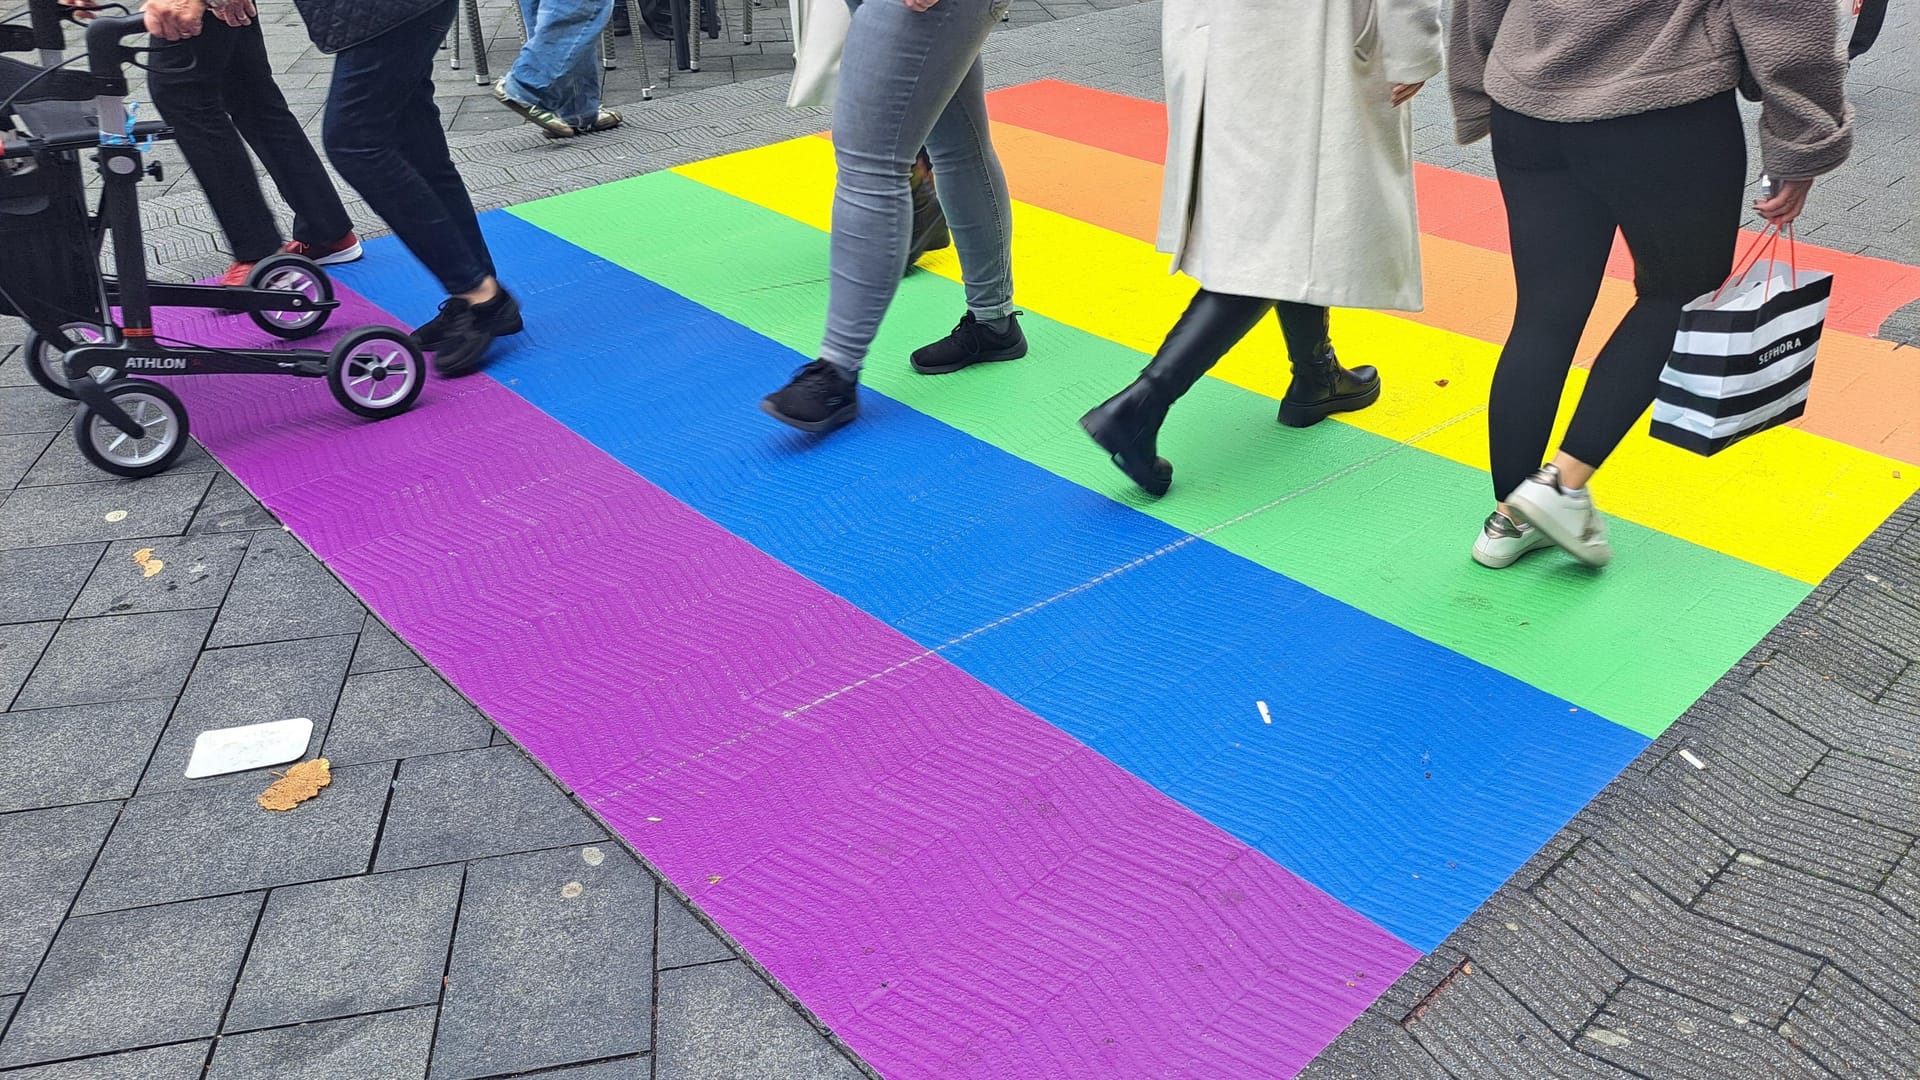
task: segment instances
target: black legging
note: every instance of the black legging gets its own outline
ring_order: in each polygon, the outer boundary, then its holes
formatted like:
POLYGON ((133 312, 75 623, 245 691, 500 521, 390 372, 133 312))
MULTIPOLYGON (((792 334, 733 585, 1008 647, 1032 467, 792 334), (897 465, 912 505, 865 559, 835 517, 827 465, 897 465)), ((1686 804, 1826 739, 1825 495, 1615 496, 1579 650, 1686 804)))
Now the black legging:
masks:
POLYGON ((1731 268, 1742 210, 1747 151, 1734 94, 1729 92, 1689 105, 1596 122, 1558 123, 1532 119, 1495 106, 1492 118, 1493 156, 1509 222, 1517 295, 1515 320, 1493 380, 1488 415, 1495 499, 1504 500, 1544 459, 1569 368, 1602 283, 1617 227, 1634 257, 1637 300, 1599 354, 1560 449, 1590 466, 1600 466, 1653 401, 1684 304, 1720 285, 1731 268))
POLYGON ((1242 340, 1271 309, 1276 314, 1290 358, 1302 362, 1311 359, 1328 339, 1329 309, 1315 305, 1214 292, 1201 289, 1195 296, 1181 322, 1191 323, 1195 341, 1204 343, 1203 351, 1211 355, 1205 365, 1209 367, 1242 340))

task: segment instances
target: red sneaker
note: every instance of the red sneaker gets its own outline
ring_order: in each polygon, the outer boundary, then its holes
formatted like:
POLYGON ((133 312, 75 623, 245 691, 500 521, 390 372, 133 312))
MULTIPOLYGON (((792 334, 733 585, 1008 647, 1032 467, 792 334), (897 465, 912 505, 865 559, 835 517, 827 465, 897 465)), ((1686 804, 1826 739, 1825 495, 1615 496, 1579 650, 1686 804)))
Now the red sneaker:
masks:
POLYGON ((246 285, 249 277, 256 264, 252 262, 233 262, 217 282, 221 287, 237 287, 246 285))
POLYGON ((282 245, 281 252, 303 256, 320 265, 335 265, 359 260, 363 255, 363 249, 356 233, 350 231, 343 237, 332 243, 324 245, 311 245, 298 240, 291 240, 282 245))

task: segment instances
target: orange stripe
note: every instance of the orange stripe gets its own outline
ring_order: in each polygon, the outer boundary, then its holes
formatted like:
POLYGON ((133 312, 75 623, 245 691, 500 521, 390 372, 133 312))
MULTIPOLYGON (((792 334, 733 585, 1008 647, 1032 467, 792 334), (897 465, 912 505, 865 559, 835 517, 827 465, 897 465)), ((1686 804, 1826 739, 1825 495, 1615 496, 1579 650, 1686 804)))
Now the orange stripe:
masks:
MULTIPOLYGON (((1048 79, 990 94, 990 107, 996 120, 1155 164, 1163 163, 1167 137, 1164 107, 1160 104, 1048 79)), ((1893 312, 1920 296, 1920 268, 1802 243, 1797 250, 1802 266, 1833 272, 1837 283, 1827 322, 1829 329, 1871 336, 1893 312)), ((1505 254, 1511 249, 1498 185, 1489 179, 1425 165, 1415 166, 1422 232, 1505 254)), ((1631 279, 1632 263, 1622 244, 1617 243, 1607 273, 1616 278, 1631 279)), ((1746 231, 1742 245, 1753 237, 1746 231)))

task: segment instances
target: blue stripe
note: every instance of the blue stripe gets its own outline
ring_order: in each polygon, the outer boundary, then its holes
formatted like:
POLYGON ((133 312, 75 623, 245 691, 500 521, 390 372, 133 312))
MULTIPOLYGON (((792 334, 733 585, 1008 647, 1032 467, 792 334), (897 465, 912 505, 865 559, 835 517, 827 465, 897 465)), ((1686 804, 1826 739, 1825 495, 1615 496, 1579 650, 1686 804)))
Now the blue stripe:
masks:
MULTIPOLYGON (((1418 948, 1430 951, 1647 745, 1644 737, 1205 542, 1187 543, 1087 589, 1079 587, 1127 562, 1183 541, 1183 533, 871 391, 863 391, 863 421, 823 441, 788 432, 754 407, 805 358, 676 294, 505 213, 482 218, 497 261, 527 307, 528 333, 502 351, 489 374, 697 511, 927 646, 940 646, 1041 602, 1046 605, 945 648, 943 656, 1418 948), (1263 724, 1255 702, 1267 702, 1274 722, 1263 724)), ((340 278, 399 317, 422 320, 439 298, 430 280, 387 240, 340 278)))

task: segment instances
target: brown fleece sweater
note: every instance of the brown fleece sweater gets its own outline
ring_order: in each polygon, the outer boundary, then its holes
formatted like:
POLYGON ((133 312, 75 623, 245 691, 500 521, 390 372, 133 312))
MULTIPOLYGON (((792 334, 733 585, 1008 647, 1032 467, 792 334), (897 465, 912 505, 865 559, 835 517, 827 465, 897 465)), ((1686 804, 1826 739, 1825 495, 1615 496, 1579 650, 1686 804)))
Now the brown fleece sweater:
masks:
POLYGON ((1843 96, 1846 65, 1838 38, 1838 6, 1834 0, 1454 0, 1450 32, 1449 79, 1459 141, 1469 143, 1487 135, 1491 102, 1535 119, 1564 122, 1600 120, 1692 103, 1739 86, 1763 102, 1760 136, 1764 168, 1777 179, 1805 179, 1828 172, 1847 159, 1852 139, 1852 113, 1843 96))

